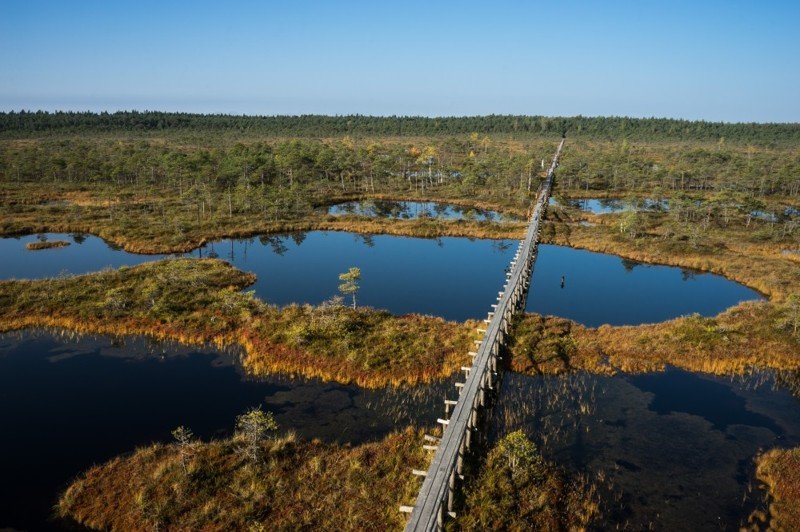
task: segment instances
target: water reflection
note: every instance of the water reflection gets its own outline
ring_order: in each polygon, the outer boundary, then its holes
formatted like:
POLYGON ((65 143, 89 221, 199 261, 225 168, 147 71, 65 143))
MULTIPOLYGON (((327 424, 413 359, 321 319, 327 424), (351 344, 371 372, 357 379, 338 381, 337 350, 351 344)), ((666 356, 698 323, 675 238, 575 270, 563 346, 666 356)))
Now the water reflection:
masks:
MULTIPOLYGON (((195 257, 215 257, 227 260, 239 268, 257 274, 257 282, 252 288, 260 298, 277 305, 296 303, 320 304, 338 292, 339 274, 354 266, 361 268, 362 276, 358 298, 359 304, 385 309, 396 314, 416 313, 441 316, 452 321, 483 317, 505 279, 503 271, 512 258, 515 241, 447 237, 428 239, 380 235, 365 235, 342 232, 313 231, 211 242, 189 254, 195 257)), ((98 238, 90 236, 82 243, 59 249, 31 252, 25 249, 25 243, 37 237, 32 236, 0 239, 0 254, 4 259, 0 267, 0 278, 34 278, 53 277, 62 273, 77 274, 97 271, 109 266, 132 265, 164 257, 137 255, 114 249, 98 238)), ((49 239, 69 239, 69 235, 49 234, 49 239)))
MULTIPOLYGON (((567 205, 571 207, 595 214, 610 214, 623 212, 631 210, 648 211, 656 212, 669 210, 669 201, 666 199, 629 199, 607 198, 585 198, 581 199, 572 199, 562 200, 567 205)), ((558 205, 559 201, 555 198, 550 198, 550 205, 558 205)))
POLYGON ((662 373, 633 376, 604 377, 582 374, 559 377, 528 377, 512 374, 505 375, 493 431, 497 434, 522 428, 538 443, 547 457, 575 472, 586 473, 604 484, 605 528, 620 527, 639 530, 654 526, 659 529, 735 529, 763 500, 755 488, 753 459, 759 451, 776 446, 800 445, 800 411, 797 399, 776 384, 781 379, 767 372, 739 378, 720 378, 672 370, 662 373))
MULTIPOLYGON (((437 315, 453 321, 484 317, 504 281, 517 241, 446 237, 431 239, 319 231, 259 236, 255 238, 211 242, 189 254, 195 257, 218 257, 258 276, 253 288, 257 296, 273 304, 307 303, 319 304, 338 292, 339 274, 356 265, 362 269, 362 281, 357 300, 363 305, 386 309, 395 314, 416 313, 437 315)), ((709 317, 741 301, 761 297, 754 291, 717 275, 699 273, 672 267, 646 265, 618 257, 559 246, 541 245, 528 304, 528 311, 565 317, 589 325, 656 322, 695 312, 709 317)), ((107 266, 131 265, 159 258, 117 251, 94 236, 85 237, 82 242, 64 248, 32 252, 25 249, 26 242, 36 236, 0 239, 0 278, 37 278, 97 271, 107 266)), ((69 239, 70 235, 50 234, 49 239, 69 239)))
POLYGON ((191 254, 198 257, 208 256, 212 249, 241 269, 255 273, 258 278, 253 288, 260 298, 277 305, 300 303, 320 304, 338 292, 339 274, 354 266, 360 267, 362 275, 358 297, 359 304, 388 310, 395 314, 417 313, 440 316, 446 319, 459 321, 482 317, 504 281, 503 271, 512 258, 515 241, 445 237, 430 239, 337 232, 314 231, 309 233, 262 236, 258 238, 210 243, 191 254))
POLYGON ((363 200, 346 202, 333 205, 327 207, 327 214, 336 216, 343 215, 349 215, 393 219, 407 219, 436 218, 448 220, 462 220, 500 222, 522 220, 519 216, 508 214, 502 214, 496 211, 436 202, 404 201, 374 200, 363 200))
POLYGON ((527 306, 527 311, 569 318, 588 326, 654 323, 693 313, 712 316, 742 301, 762 298, 756 291, 716 275, 673 267, 644 264, 615 256, 559 246, 540 245, 527 306))
MULTIPOLYGON (((599 198, 559 199, 551 197, 548 204, 555 206, 561 204, 598 215, 619 213, 633 210, 655 212, 665 212, 670 210, 670 203, 669 199, 609 198, 599 198)), ((731 205, 751 217, 774 223, 781 221, 790 220, 800 217, 800 209, 792 206, 775 206, 770 209, 765 208, 752 210, 748 212, 744 206, 740 204, 731 205)), ((687 200, 690 204, 697 208, 705 207, 716 208, 714 201, 709 202, 699 199, 687 200)))
POLYGON ((187 425, 203 440, 231 435, 235 417, 249 407, 260 405, 274 413, 282 430, 294 430, 300 437, 355 443, 378 439, 409 424, 426 425, 440 415, 445 390, 452 390, 452 381, 410 388, 372 390, 311 379, 293 379, 276 376, 257 378, 245 375, 238 365, 236 353, 151 342, 142 338, 79 337, 73 334, 48 331, 28 332, 0 335, 0 425, 3 429, 0 445, 0 528, 37 529, 43 527, 58 493, 71 478, 92 465, 150 443, 171 441, 170 431, 179 425, 187 425))

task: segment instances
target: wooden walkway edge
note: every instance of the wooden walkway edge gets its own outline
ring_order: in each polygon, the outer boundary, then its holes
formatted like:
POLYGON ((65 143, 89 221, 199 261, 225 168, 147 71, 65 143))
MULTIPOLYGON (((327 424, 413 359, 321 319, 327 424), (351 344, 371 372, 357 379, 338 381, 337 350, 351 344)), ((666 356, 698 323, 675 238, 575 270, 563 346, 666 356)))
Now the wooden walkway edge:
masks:
POLYGON ((507 282, 487 320, 488 324, 479 348, 470 354, 474 359, 471 367, 463 369, 467 375, 466 382, 456 384, 461 393, 453 406, 452 401, 446 402, 447 410, 452 406, 449 419, 440 419, 444 429, 442 437, 435 447, 435 454, 422 483, 415 505, 411 507, 403 506, 400 510, 411 513, 405 531, 431 531, 443 529, 446 514, 453 515, 456 484, 462 479, 464 458, 472 443, 474 433, 478 424, 478 411, 485 405, 487 396, 498 382, 497 365, 498 356, 513 317, 524 306, 536 257, 541 223, 551 192, 553 177, 564 142, 563 138, 553 158, 545 180, 540 188, 525 238, 521 242, 513 260, 507 282))

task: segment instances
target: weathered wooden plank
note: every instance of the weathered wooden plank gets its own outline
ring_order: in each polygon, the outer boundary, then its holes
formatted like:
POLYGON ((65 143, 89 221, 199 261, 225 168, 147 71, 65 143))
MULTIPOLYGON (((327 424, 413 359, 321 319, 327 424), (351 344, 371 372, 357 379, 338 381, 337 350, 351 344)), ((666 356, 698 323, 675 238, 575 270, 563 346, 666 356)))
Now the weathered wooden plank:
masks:
POLYGON ((492 389, 496 365, 497 347, 503 340, 508 328, 508 322, 526 297, 530 281, 531 269, 535 261, 541 222, 549 198, 554 173, 564 143, 562 139, 554 156, 545 181, 540 189, 525 238, 521 243, 512 263, 504 291, 499 293, 497 305, 492 305, 493 312, 482 340, 474 341, 479 347, 475 353, 469 352, 474 358, 465 383, 455 384, 462 390, 448 420, 437 419, 444 427, 443 434, 426 475, 406 527, 407 531, 431 531, 441 529, 444 514, 452 515, 452 492, 455 488, 456 477, 460 477, 461 456, 471 440, 470 432, 475 428, 476 412, 484 402, 484 389, 492 389))

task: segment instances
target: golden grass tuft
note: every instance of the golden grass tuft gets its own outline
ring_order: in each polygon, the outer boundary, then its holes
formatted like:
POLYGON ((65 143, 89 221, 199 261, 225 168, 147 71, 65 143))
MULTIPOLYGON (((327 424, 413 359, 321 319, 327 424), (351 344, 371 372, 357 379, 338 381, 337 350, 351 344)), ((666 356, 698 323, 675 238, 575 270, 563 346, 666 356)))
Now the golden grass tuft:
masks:
POLYGON ((780 309, 768 302, 744 302, 711 319, 693 315, 660 323, 634 326, 602 326, 598 328, 588 328, 562 318, 525 315, 515 325, 510 343, 513 370, 527 374, 557 374, 581 370, 604 374, 612 374, 619 371, 635 373, 663 370, 669 364, 686 370, 720 375, 743 374, 753 369, 800 370, 800 341, 779 324, 782 316, 780 309))
POLYGON ((769 525, 771 530, 786 532, 800 530, 800 448, 791 449, 773 449, 757 457, 757 477, 767 485, 771 501, 769 508, 770 518, 769 525))

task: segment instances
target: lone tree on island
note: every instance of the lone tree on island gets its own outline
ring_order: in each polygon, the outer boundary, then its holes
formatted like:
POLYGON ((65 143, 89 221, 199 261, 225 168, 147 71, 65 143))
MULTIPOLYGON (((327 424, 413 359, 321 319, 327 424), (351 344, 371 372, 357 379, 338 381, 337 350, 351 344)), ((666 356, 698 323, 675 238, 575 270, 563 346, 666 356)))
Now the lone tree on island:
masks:
POLYGON ((184 473, 187 473, 187 459, 191 453, 195 440, 193 432, 188 428, 184 426, 180 426, 172 431, 172 435, 176 441, 178 446, 182 466, 184 473))
POLYGON ((351 295, 354 309, 356 308, 356 294, 360 287, 358 283, 361 277, 361 269, 356 267, 351 267, 348 272, 339 275, 339 280, 344 282, 337 287, 344 296, 351 295))
POLYGON ((507 435, 500 443, 500 448, 502 453, 508 461, 508 466, 513 477, 531 470, 537 466, 542 467, 541 459, 534 443, 530 441, 522 430, 518 430, 507 435))
POLYGON ((240 450, 253 464, 259 462, 261 447, 261 443, 269 437, 271 433, 278 429, 278 425, 272 413, 266 412, 259 406, 250 409, 243 414, 237 417, 236 424, 236 436, 242 439, 243 444, 240 450))

